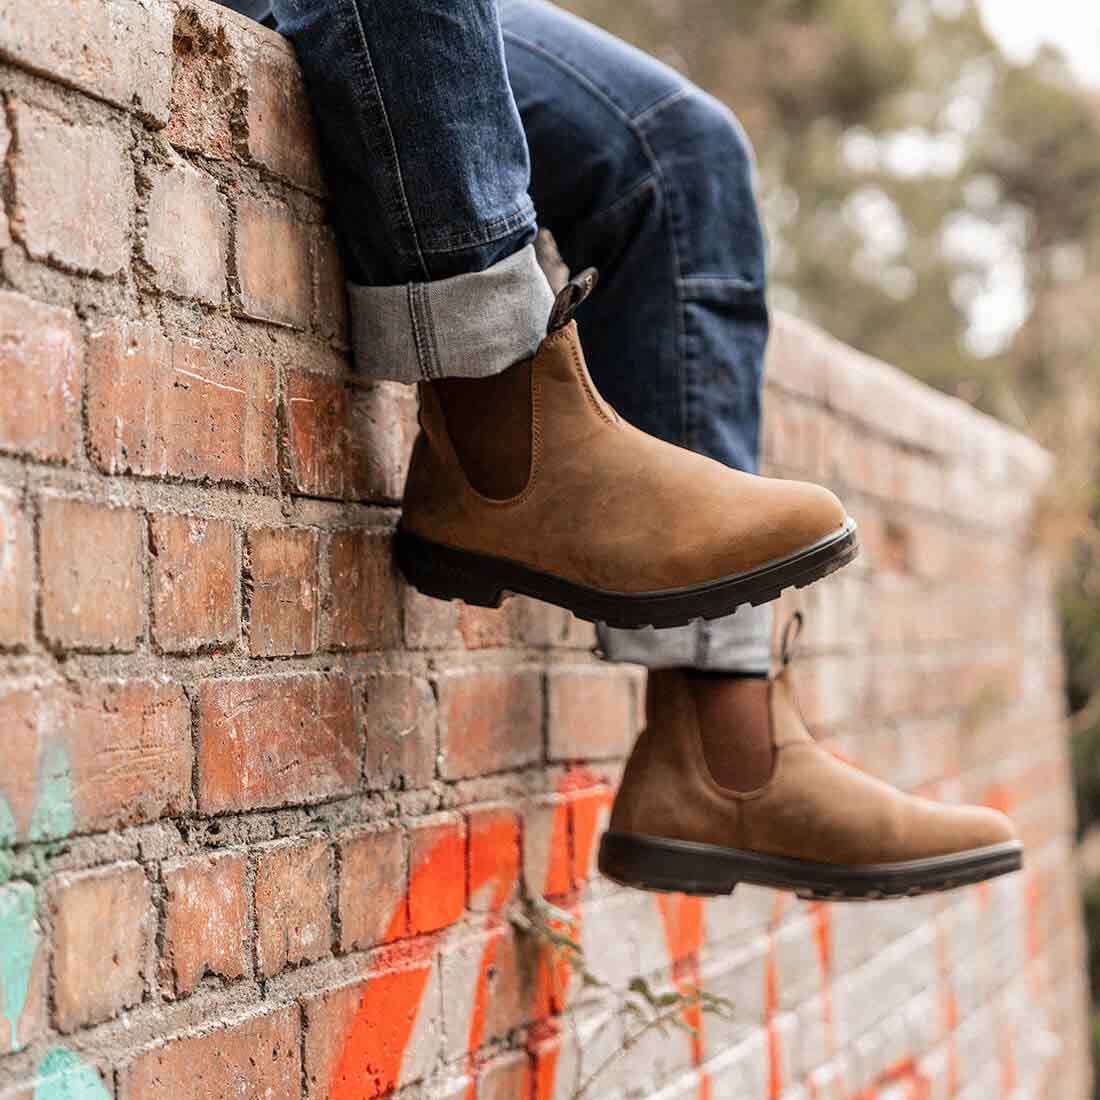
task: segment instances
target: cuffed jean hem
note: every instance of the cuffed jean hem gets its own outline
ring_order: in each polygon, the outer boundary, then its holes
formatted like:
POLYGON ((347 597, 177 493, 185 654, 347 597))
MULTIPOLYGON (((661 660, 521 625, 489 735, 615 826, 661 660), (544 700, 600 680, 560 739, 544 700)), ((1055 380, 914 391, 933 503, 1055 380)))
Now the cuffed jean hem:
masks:
POLYGON ((770 604, 757 607, 745 605, 731 615, 713 620, 696 622, 683 627, 656 629, 650 627, 634 630, 611 628, 601 624, 598 628, 600 646, 606 659, 640 664, 652 668, 682 668, 767 676, 771 667, 771 641, 773 614, 770 604))
POLYGON ((534 354, 544 335, 555 296, 536 258, 534 246, 529 244, 516 253, 482 271, 428 282, 379 287, 348 284, 356 367, 366 378, 411 383, 449 377, 487 378, 534 354))

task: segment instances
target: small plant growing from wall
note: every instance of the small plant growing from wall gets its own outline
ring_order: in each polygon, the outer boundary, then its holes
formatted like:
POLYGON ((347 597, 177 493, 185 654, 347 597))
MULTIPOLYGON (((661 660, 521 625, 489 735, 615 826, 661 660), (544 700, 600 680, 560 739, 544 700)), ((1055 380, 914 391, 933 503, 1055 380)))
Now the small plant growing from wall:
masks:
POLYGON ((610 1069, 653 1032, 667 1037, 677 1030, 694 1038, 699 1030, 691 1021, 707 1014, 732 1019, 733 1002, 686 983, 671 989, 655 989, 644 976, 634 976, 622 987, 616 987, 593 972, 581 944, 574 938, 577 917, 539 897, 528 898, 510 918, 515 928, 536 943, 550 972, 558 1001, 563 1004, 578 1045, 570 1100, 586 1100, 595 1095, 595 1087, 610 1069), (566 989, 576 980, 584 989, 601 993, 619 1009, 601 1019, 582 1044, 573 1004, 565 998, 566 989), (587 1057, 606 1028, 616 1019, 623 1024, 622 1043, 596 1061, 587 1057))

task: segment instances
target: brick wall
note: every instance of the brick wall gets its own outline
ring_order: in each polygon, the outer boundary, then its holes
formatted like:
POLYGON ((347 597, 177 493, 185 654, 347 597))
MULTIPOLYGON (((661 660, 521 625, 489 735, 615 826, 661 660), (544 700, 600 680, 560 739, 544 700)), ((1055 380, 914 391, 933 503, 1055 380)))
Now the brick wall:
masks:
POLYGON ((348 370, 341 280, 299 78, 288 50, 276 37, 197 0, 42 0, 0 6, 0 1093, 4 1100, 155 1100, 417 1098, 545 1100, 570 1096, 579 1058, 589 1068, 623 1039, 613 996, 558 984, 539 949, 507 919, 524 895, 544 895, 576 913, 592 967, 610 982, 698 983, 734 1001, 734 1016, 633 1045, 590 1095, 788 1100, 1031 1097, 1083 1100, 1087 1090, 1080 928, 1070 858, 1071 819, 1049 572, 1028 538, 1046 456, 1008 430, 791 320, 779 319, 769 375, 766 445, 770 469, 837 486, 863 527, 861 561, 805 595, 810 631, 796 672, 814 730, 842 753, 910 788, 993 803, 1015 814, 1030 850, 1024 874, 942 898, 846 907, 807 904, 752 888, 709 902, 620 891, 593 874, 593 849, 641 710, 642 676, 593 660, 591 629, 552 609, 516 599, 494 613, 428 601, 402 587, 388 555, 415 409, 410 390, 360 384, 348 370))

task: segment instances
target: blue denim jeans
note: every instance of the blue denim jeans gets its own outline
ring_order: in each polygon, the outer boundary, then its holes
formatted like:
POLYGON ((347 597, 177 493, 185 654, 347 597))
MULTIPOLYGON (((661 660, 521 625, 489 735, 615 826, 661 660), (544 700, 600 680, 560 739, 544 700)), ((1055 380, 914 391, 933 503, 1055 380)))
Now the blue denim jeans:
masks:
MULTIPOLYGON (((490 375, 532 352, 544 332, 550 292, 534 260, 532 245, 538 223, 550 229, 569 268, 598 267, 601 281, 577 317, 586 354, 596 384, 621 414, 645 431, 749 472, 758 465, 762 370, 768 328, 764 240, 753 191, 753 157, 744 132, 729 110, 662 63, 542 0, 326 0, 270 0, 274 18, 298 51, 320 132, 334 221, 345 258, 361 369, 375 377, 412 381, 459 374, 490 375)), ((643 663, 762 672, 768 667, 771 612, 747 607, 727 619, 666 631, 601 631, 606 654, 643 663)))

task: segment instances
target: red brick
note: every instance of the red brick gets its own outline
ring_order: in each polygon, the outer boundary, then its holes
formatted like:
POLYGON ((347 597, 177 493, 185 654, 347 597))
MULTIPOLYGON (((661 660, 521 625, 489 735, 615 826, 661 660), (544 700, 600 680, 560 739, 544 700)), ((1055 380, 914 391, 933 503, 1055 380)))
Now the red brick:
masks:
POLYGON ((638 729, 637 682, 633 673, 627 669, 602 664, 596 665, 561 666, 549 670, 547 677, 548 719, 548 756, 553 760, 597 759, 624 756, 629 752, 638 729))
POLYGON ((342 346, 348 344, 348 305, 346 279, 342 261, 333 231, 328 226, 318 228, 313 241, 313 261, 316 277, 314 325, 322 335, 337 342, 342 346))
POLYGON ((119 1073, 119 1100, 212 1100, 231 1097, 235 1100, 296 1100, 301 1097, 300 1029, 298 1009, 292 1005, 215 1030, 171 1040, 136 1057, 119 1073))
POLYGON ((607 825, 613 799, 613 791, 605 785, 599 784, 594 786, 570 792, 568 798, 571 844, 570 849, 571 871, 573 885, 578 887, 595 875, 598 842, 607 825))
POLYGON ((403 637, 405 647, 411 649, 442 649, 458 647, 464 644, 458 630, 460 606, 459 601, 442 601, 423 595, 407 585, 404 592, 403 609, 404 628, 403 637))
POLYGON ((132 864, 73 875, 62 875, 52 884, 49 897, 54 936, 53 968, 55 1025, 64 1033, 110 1018, 142 1001, 144 993, 144 976, 156 918, 143 869, 132 864))
POLYGON ((308 227, 302 225, 286 207, 243 197, 238 203, 236 238, 236 265, 240 288, 240 306, 245 316, 297 328, 305 328, 309 323, 312 299, 308 227))
POLYGON ((238 635, 236 581, 238 570, 235 532, 228 521, 197 516, 166 514, 151 515, 151 567, 152 632, 157 645, 166 652, 192 652, 206 647, 231 644, 238 635))
POLYGON ((194 990, 207 974, 233 980, 247 973, 249 920, 245 857, 240 853, 200 857, 166 867, 164 871, 164 945, 161 963, 162 980, 176 996, 185 996, 194 990))
POLYGON ((46 460, 68 462, 75 458, 78 447, 83 360, 79 322, 70 311, 38 303, 17 293, 0 291, 0 384, 6 397, 0 405, 0 449, 46 460))
POLYGON ((0 37, 8 60, 121 107, 134 110, 163 122, 167 116, 171 74, 171 9, 130 0, 44 0, 36 6, 31 19, 26 8, 0 7, 0 37))
POLYGON ((514 640, 514 623, 511 613, 512 601, 508 600, 498 609, 476 607, 462 603, 458 605, 458 630, 465 648, 472 650, 485 648, 506 647, 514 640))
POLYGON ((343 838, 340 843, 339 915, 341 948, 345 951, 367 948, 406 936, 408 928, 407 899, 408 870, 403 830, 393 825, 384 825, 364 830, 343 838))
POLYGON ((254 360, 223 356, 193 343, 167 340, 148 324, 113 321, 90 337, 88 355, 88 412, 90 457, 105 474, 129 473, 254 484, 273 489, 278 483, 276 452, 274 370, 267 364, 254 360))
POLYGON ((288 966, 317 960, 331 953, 333 933, 331 903, 334 881, 334 865, 332 848, 326 841, 317 841, 303 844, 285 844, 261 851, 257 859, 255 889, 257 932, 257 958, 260 972, 267 977, 277 974, 288 966))
POLYGON ((438 748, 435 698, 427 681, 407 675, 386 673, 368 678, 364 690, 365 746, 365 779, 368 787, 414 789, 428 786, 434 778, 438 748))
POLYGON ((445 779, 456 779, 527 765, 539 759, 542 751, 542 706, 541 677, 536 670, 519 668, 512 670, 473 668, 446 672, 438 680, 440 719, 440 770, 445 779))
POLYGON ((292 490, 303 495, 354 500, 400 500, 415 419, 415 400, 411 392, 402 396, 380 385, 371 387, 350 386, 340 378, 297 370, 288 376, 286 402, 287 441, 289 454, 289 477, 292 490))
POLYGON ((354 791, 359 777, 359 738, 356 730, 349 683, 343 676, 305 675, 286 677, 204 681, 199 690, 198 750, 199 754, 199 807, 204 814, 322 800, 354 791))
POLYGON ((312 112, 298 65, 290 48, 280 43, 262 47, 252 59, 247 73, 248 89, 247 121, 249 154, 273 174, 308 190, 319 192, 322 188, 319 151, 314 130, 312 112))
POLYGON ((33 640, 34 592, 35 588, 33 550, 33 535, 30 520, 22 510, 15 494, 0 487, 0 647, 28 647, 33 640))
POLYGON ((116 682, 82 682, 70 691, 57 682, 12 688, 0 694, 0 756, 6 763, 0 771, 0 795, 11 813, 17 840, 57 839, 71 831, 96 831, 149 821, 188 809, 191 771, 190 707, 179 685, 142 681, 116 682), (68 792, 61 804, 42 806, 37 803, 43 784, 68 792))
POLYGON ((155 284, 161 289, 186 298, 195 298, 212 305, 220 304, 225 283, 228 231, 228 210, 213 178, 181 163, 156 175, 151 186, 147 209, 147 225, 144 243, 144 257, 153 269, 155 284))
POLYGON ((248 562, 246 587, 249 611, 248 635, 250 652, 255 656, 284 656, 313 653, 317 647, 319 590, 318 533, 306 528, 263 528, 249 531, 247 545, 248 562))
POLYGON ((330 589, 328 600, 328 646, 337 649, 369 649, 392 648, 398 644, 400 632, 397 570, 393 562, 390 532, 353 529, 333 533, 328 542, 328 566, 330 589))
POLYGON ((486 805, 473 807, 466 811, 468 840, 469 907, 473 910, 497 910, 513 899, 519 879, 520 869, 520 831, 518 814, 507 805, 486 805))
POLYGON ((16 142, 14 158, 15 202, 11 227, 33 258, 51 260, 79 270, 108 276, 117 274, 128 265, 130 250, 130 222, 134 199, 133 168, 127 146, 120 136, 103 126, 69 125, 48 112, 16 102, 14 108, 16 142))
POLYGON ((572 864, 569 833, 569 818, 568 805, 563 795, 549 794, 531 800, 523 809, 523 869, 526 892, 531 896, 555 897, 568 893, 572 883, 572 864))
POLYGON ((410 932, 420 934, 440 929, 452 924, 462 916, 466 905, 466 840, 464 824, 461 818, 452 814, 440 814, 414 821, 409 828, 409 857, 410 879, 409 900, 410 932))
POLYGON ((477 1100, 520 1100, 529 1096, 531 1087, 531 1071, 529 1055, 525 1052, 510 1052, 501 1055, 485 1063, 479 1070, 477 1088, 477 1100))
POLYGON ((23 1049, 43 1035, 47 1022, 46 993, 49 956, 46 939, 36 917, 36 897, 34 887, 25 882, 16 881, 0 886, 0 927, 4 933, 3 953, 8 964, 5 968, 5 977, 15 974, 18 988, 5 990, 4 1012, 0 1013, 0 1049, 6 1053, 23 1049), (21 978, 17 975, 25 967, 21 978))
POLYGON ((65 647, 123 651, 135 649, 144 632, 144 583, 143 578, 144 522, 139 512, 72 499, 45 497, 41 502, 39 546, 42 574, 42 626, 49 640, 65 647))
POLYGON ((427 1076, 434 1069, 440 1053, 443 1030, 438 990, 438 977, 430 952, 398 946, 378 959, 367 979, 304 998, 305 1028, 304 1060, 309 1100, 338 1100, 342 1097, 370 1100, 391 1095, 394 1089, 427 1076))

